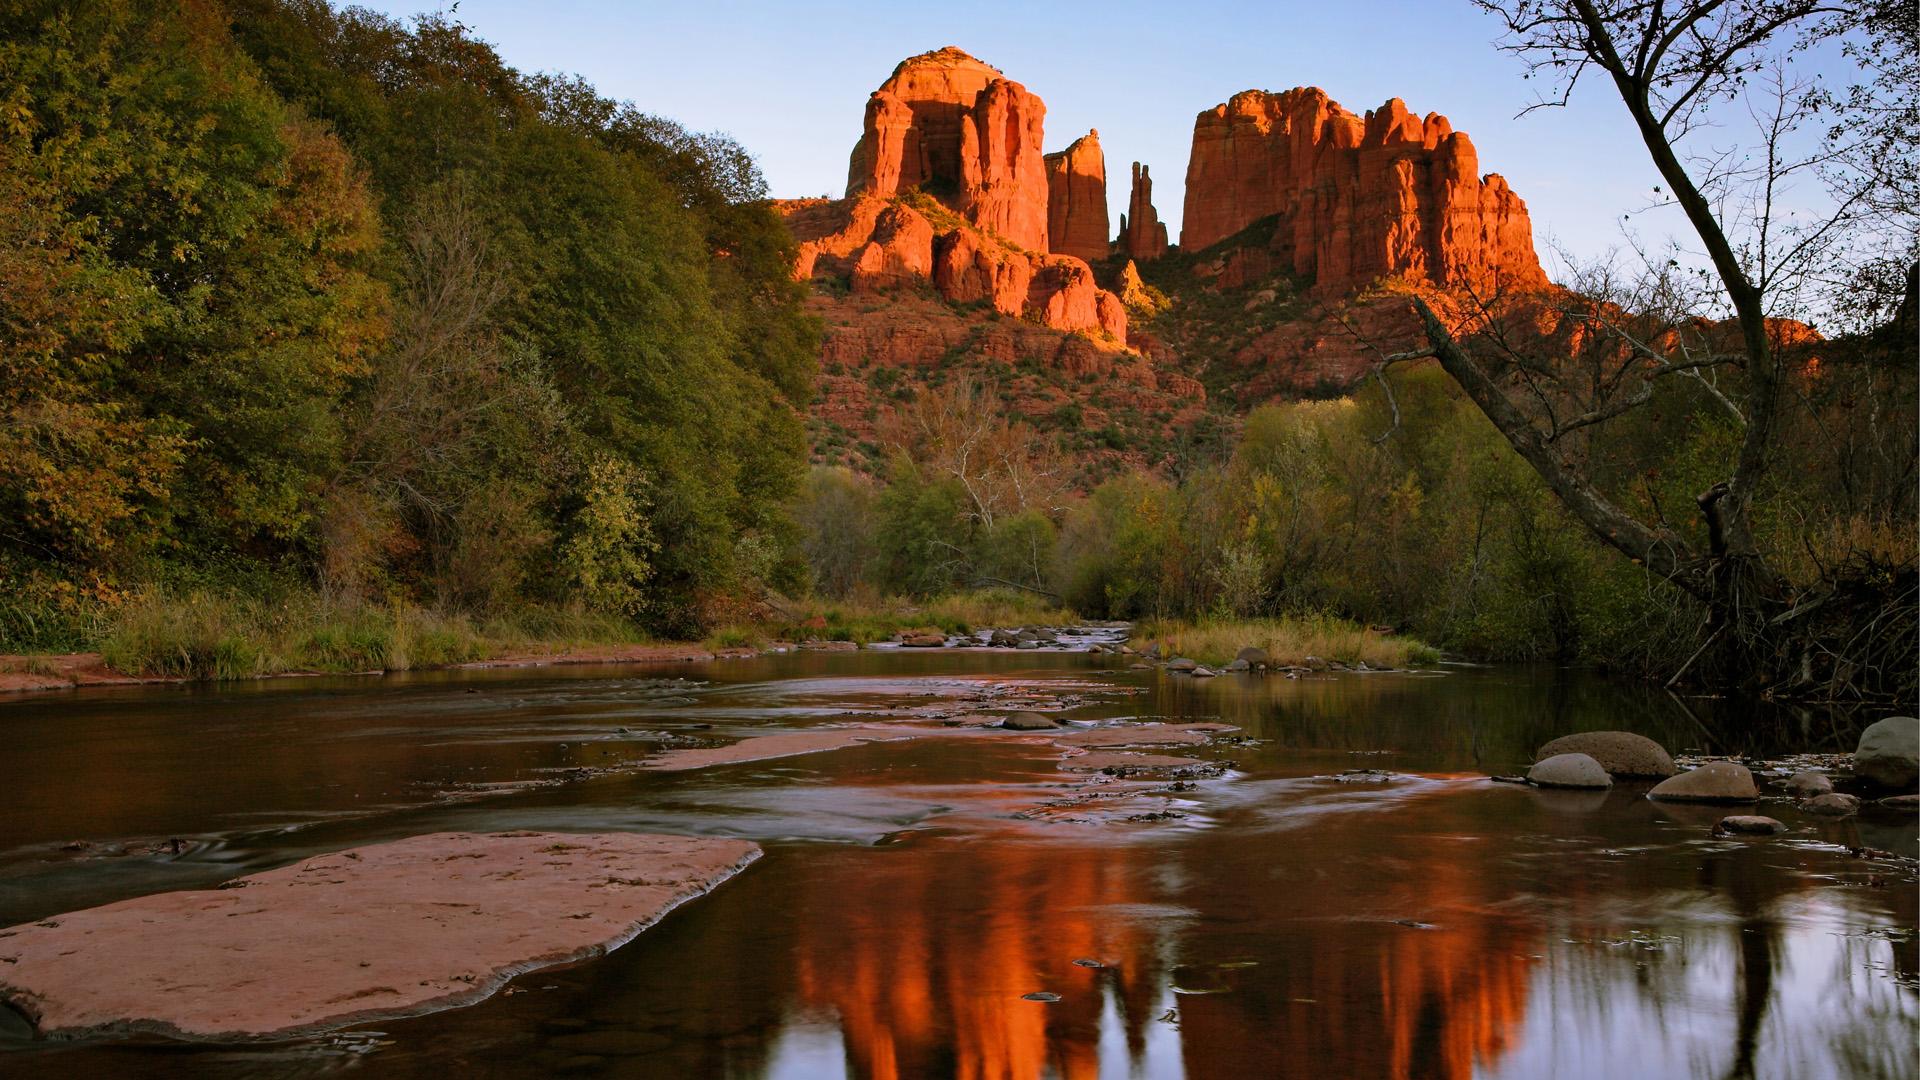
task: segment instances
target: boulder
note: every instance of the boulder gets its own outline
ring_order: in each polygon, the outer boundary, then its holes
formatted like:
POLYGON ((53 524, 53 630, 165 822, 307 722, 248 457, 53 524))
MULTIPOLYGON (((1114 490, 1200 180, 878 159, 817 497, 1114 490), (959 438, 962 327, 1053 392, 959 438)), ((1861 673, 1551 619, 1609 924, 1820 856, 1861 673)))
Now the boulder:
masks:
POLYGON ((1009 730, 1026 731, 1055 729, 1061 726, 1052 718, 1044 714, 1030 712, 1022 712, 1009 715, 1002 722, 1002 727, 1009 730))
POLYGON ((1249 646, 1241 649, 1236 655, 1237 660, 1246 662, 1249 666, 1257 668, 1265 668, 1271 665, 1269 654, 1265 650, 1258 647, 1249 646))
POLYGON ((1197 116, 1187 172, 1181 248, 1196 253, 1266 218, 1278 217, 1271 238, 1260 253, 1272 267, 1312 279, 1322 292, 1345 294, 1385 276, 1442 287, 1513 291, 1545 288, 1549 283, 1535 252, 1526 206, 1498 174, 1482 175, 1472 143, 1437 113, 1419 117, 1397 98, 1359 118, 1315 88, 1298 88, 1280 94, 1250 89, 1197 116))
POLYGON ((1899 716, 1883 719, 1868 727, 1862 734, 1854 754, 1853 767, 1855 775, 1880 788, 1906 792, 1914 788, 1920 777, 1920 718, 1899 716))
POLYGON ((1822 773, 1810 770, 1802 770, 1789 777, 1783 785, 1788 794, 1796 798, 1810 798, 1831 792, 1833 788, 1830 778, 1822 773))
POLYGON ((908 632, 902 636, 901 641, 902 646, 910 648, 929 648, 945 646, 947 640, 944 634, 936 631, 929 630, 908 632))
POLYGON ((1848 816, 1858 812, 1862 801, 1856 796, 1841 793, 1829 792, 1809 799, 1799 804, 1799 809, 1803 812, 1820 816, 1839 817, 1848 816))
POLYGON ((1569 753, 1585 754, 1598 761, 1609 774, 1616 777, 1661 779, 1674 776, 1678 771, 1667 751, 1654 741, 1643 736, 1623 731, 1597 731, 1572 734, 1552 740, 1539 749, 1536 760, 1569 753))
POLYGON ((1251 666, 1246 660, 1237 658, 1225 665, 1224 671, 1238 673, 1247 672, 1251 670, 1251 666))
POLYGON ((1714 835, 1772 835, 1786 831, 1787 827, 1781 822, 1771 817, 1755 815, 1736 815, 1722 818, 1713 828, 1714 835))
POLYGON ((1566 753, 1550 757, 1535 764, 1527 774, 1528 781, 1540 787, 1575 789, 1603 789, 1612 786, 1612 779, 1598 761, 1585 753, 1566 753))
POLYGON ((1210 669, 1204 666, 1197 666, 1191 670, 1190 675, 1196 678, 1211 678, 1216 677, 1217 673, 1210 669))
POLYGON ((1183 657, 1177 657, 1167 662, 1166 669, 1173 672, 1191 673, 1198 668, 1197 662, 1189 658, 1183 657))
POLYGON ((1712 803, 1743 803, 1757 801, 1758 795, 1751 773, 1746 767, 1733 762, 1717 761, 1703 765, 1691 771, 1678 774, 1657 784, 1648 794, 1649 799, 1666 801, 1712 803))

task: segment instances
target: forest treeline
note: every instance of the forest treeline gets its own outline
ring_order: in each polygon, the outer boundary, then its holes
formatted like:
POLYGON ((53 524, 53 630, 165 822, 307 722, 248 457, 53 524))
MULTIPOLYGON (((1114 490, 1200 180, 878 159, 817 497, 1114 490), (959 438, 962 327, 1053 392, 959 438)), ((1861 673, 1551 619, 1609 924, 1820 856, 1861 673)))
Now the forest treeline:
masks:
MULTIPOLYGON (((921 393, 885 431, 892 465, 876 480, 839 468, 815 467, 798 506, 818 589, 835 596, 901 592, 933 596, 959 588, 1014 587, 1096 617, 1161 620, 1335 616, 1406 634, 1473 658, 1595 663, 1626 674, 1670 676, 1702 644, 1706 607, 1653 571, 1597 541, 1436 364, 1399 365, 1344 398, 1266 405, 1249 414, 1231 448, 1185 461, 1165 473, 1121 472, 1076 495, 1071 458, 1007 408, 997 385, 961 376, 921 393)), ((1842 620, 1840 634, 1878 633, 1897 650, 1912 639, 1916 540, 1915 375, 1909 328, 1803 350, 1792 404, 1783 410, 1777 468, 1760 498, 1760 541, 1800 595, 1810 599, 1843 583, 1881 598, 1894 594, 1909 615, 1877 629, 1842 620)), ((1610 495, 1702 543, 1708 526, 1695 498, 1714 484, 1741 434, 1707 383, 1662 385, 1648 406, 1568 447, 1610 495)), ((1809 668, 1807 685, 1746 688, 1823 693, 1833 664, 1809 668)))
POLYGON ((99 636, 101 615, 143 593, 317 594, 330 600, 484 611, 538 603, 601 612, 662 634, 694 633, 705 601, 748 582, 795 587, 802 577, 788 505, 804 474, 803 410, 812 390, 818 333, 790 276, 791 244, 744 149, 606 99, 580 80, 517 72, 449 15, 405 23, 316 0, 5 0, 0 3, 0 570, 0 651, 81 647, 99 636))
MULTIPOLYGON (((223 676, 305 665, 355 670, 470 657, 507 639, 679 637, 836 604, 913 618, 880 600, 999 588, 1092 617, 1172 619, 1336 616, 1482 658, 1584 660, 1666 677, 1721 640, 1710 682, 1775 693, 1912 697, 1916 599, 1915 282, 1893 326, 1883 304, 1831 341, 1753 316, 1744 353, 1726 345, 1727 315, 1662 259, 1624 291, 1598 281, 1465 321, 1478 329, 1381 367, 1346 398, 1269 405, 1230 421, 1227 445, 1187 446, 1152 467, 1104 476, 1012 412, 990 366, 926 373, 884 421, 881 476, 808 465, 802 417, 814 394, 819 330, 791 273, 793 246, 745 149, 607 99, 578 79, 516 72, 449 14, 403 22, 319 0, 0 0, 0 653, 102 648, 121 667, 223 676), (1550 321, 1599 331, 1516 349, 1547 303, 1563 306, 1550 321), (1649 539, 1643 559, 1597 524, 1611 520, 1649 539)), ((1893 135, 1858 148, 1875 167, 1911 162, 1909 140, 1893 135)), ((1913 56, 1903 44, 1883 81, 1898 102, 1913 56)), ((1911 240, 1892 230, 1887 266, 1911 265, 1911 240)), ((1902 181, 1866 171, 1863 191, 1909 191, 1902 181)), ((1835 260, 1819 249, 1803 257, 1809 279, 1835 260)))

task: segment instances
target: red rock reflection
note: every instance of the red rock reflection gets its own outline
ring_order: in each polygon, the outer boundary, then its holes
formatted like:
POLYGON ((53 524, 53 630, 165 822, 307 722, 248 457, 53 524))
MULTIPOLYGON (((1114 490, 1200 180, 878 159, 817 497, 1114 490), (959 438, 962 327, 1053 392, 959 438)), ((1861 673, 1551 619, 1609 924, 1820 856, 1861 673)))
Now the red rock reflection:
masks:
POLYGON ((1137 920, 1113 917, 1110 906, 1143 902, 1137 869, 1123 851, 1035 844, 1030 836, 976 840, 960 848, 884 857, 860 897, 812 898, 810 902, 859 907, 856 917, 822 920, 800 945, 797 990, 807 1005, 837 1012, 853 1073, 882 1080, 947 1074, 967 1080, 1024 1080, 1047 1073, 1071 1079, 1097 1077, 1101 1010, 1109 993, 1116 997, 1131 1046, 1143 1044, 1141 1030, 1163 977, 1133 961, 1154 953, 1137 920), (1063 1000, 1050 1004, 1021 999, 1035 990, 1060 993, 1063 1000), (1076 958, 1116 965, 1098 969, 1075 966, 1076 958))
POLYGON ((882 857, 859 896, 811 897, 806 905, 839 907, 835 919, 808 919, 813 930, 798 945, 798 993, 807 1006, 838 1015, 852 1073, 877 1078, 949 1075, 976 1080, 1099 1076, 1102 1011, 1111 999, 1132 1064, 1139 1066, 1150 1034, 1177 1042, 1188 1076, 1354 1076, 1466 1078, 1499 1060, 1523 1021, 1540 928, 1492 908, 1498 881, 1481 844, 1437 842, 1419 822, 1448 799, 1412 798, 1393 811, 1394 828, 1384 838, 1378 813, 1335 814, 1309 834, 1280 833, 1257 839, 1196 833, 1172 860, 1164 847, 1078 847, 1035 842, 1031 834, 939 843, 882 857), (1314 875, 1310 885, 1266 867, 1323 865, 1343 849, 1377 862, 1384 872, 1314 875), (1202 896, 1163 884, 1168 862, 1210 866, 1202 896), (1193 909, 1192 921, 1131 917, 1149 903, 1193 909), (1223 992, 1166 997, 1175 983, 1208 983, 1223 992), (1063 1000, 1047 1005, 1020 999, 1033 990, 1058 992, 1063 1000), (1391 912, 1416 913, 1434 925, 1400 926, 1391 912), (1113 965, 1096 971, 1072 965, 1082 957, 1113 965), (1158 1019, 1171 1002, 1179 1016, 1158 1019))

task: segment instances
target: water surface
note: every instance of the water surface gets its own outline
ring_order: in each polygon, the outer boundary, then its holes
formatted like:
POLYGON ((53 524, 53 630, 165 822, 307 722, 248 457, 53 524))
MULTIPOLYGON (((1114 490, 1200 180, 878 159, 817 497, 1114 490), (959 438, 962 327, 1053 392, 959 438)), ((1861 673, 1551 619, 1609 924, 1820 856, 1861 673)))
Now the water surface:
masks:
POLYGON ((749 837, 768 851, 748 872, 603 960, 522 977, 483 1005, 290 1043, 220 1048, 151 1040, 46 1044, 0 1035, 0 1074, 28 1077, 583 1076, 856 1077, 1906 1077, 1919 1073, 1920 951, 1911 867, 1849 852, 1862 846, 1916 855, 1914 820, 1881 811, 1834 823, 1763 803, 1795 831, 1776 840, 1716 840, 1707 831, 1722 811, 1649 804, 1640 785, 1600 794, 1531 791, 1482 779, 1523 768, 1535 746, 1567 731, 1626 727, 1680 751, 1845 750, 1849 723, 1829 716, 1758 714, 1544 669, 1456 668, 1441 674, 1187 680, 1080 653, 866 651, 641 668, 593 667, 92 691, 0 702, 0 926, 164 889, 204 886, 327 850, 444 829, 648 830, 749 837), (660 749, 874 718, 988 696, 1065 698, 1074 718, 1226 719, 1243 736, 1192 752, 1229 768, 1166 798, 1175 816, 1143 822, 1031 813, 1067 784, 1050 751, 997 733, 899 742, 673 774, 626 769, 660 749))

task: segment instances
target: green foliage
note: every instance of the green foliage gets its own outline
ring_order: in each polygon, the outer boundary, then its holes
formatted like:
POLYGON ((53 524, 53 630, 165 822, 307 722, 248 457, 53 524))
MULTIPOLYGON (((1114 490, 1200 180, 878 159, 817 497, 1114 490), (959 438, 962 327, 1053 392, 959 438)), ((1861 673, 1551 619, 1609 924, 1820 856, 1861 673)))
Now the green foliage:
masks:
MULTIPOLYGON (((109 0, 85 5, 12 0, 0 4, 0 427, 0 549, 38 580, 135 584, 169 578, 171 564, 274 565, 342 600, 482 613, 571 596, 593 608, 690 629, 705 593, 798 581, 797 532, 787 513, 805 469, 800 411, 812 394, 818 330, 789 271, 793 247, 753 162, 738 145, 607 100, 578 79, 521 75, 447 15, 407 23, 314 0, 109 0)), ((0 646, 87 636, 49 629, 56 598, 35 591, 0 622, 0 646)), ((258 660, 222 654, 180 625, 195 670, 238 669, 258 660)), ((342 638, 319 651, 359 656, 366 643, 342 638)))
POLYGON ((636 468, 619 458, 603 457, 589 465, 583 504, 560 551, 559 566, 570 593, 588 609, 636 617, 642 612, 646 594, 644 589, 653 573, 652 559, 659 549, 647 514, 650 508, 649 484, 636 468))
POLYGON ((878 577, 881 588, 921 597, 947 592, 962 583, 970 534, 965 494, 959 483, 953 479, 929 477, 905 458, 895 458, 890 482, 877 503, 878 521, 875 540, 880 554, 878 577))

